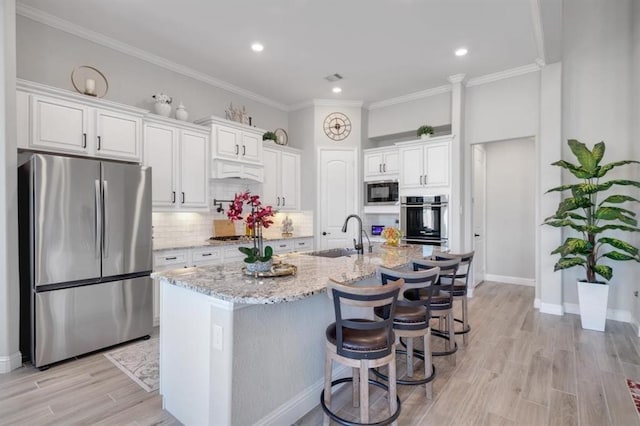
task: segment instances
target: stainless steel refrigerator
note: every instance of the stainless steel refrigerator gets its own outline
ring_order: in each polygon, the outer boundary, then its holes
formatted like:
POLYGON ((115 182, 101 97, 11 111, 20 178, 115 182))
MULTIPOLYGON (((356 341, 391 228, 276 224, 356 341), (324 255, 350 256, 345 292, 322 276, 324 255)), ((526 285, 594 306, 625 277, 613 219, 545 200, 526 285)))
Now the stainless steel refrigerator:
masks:
POLYGON ((19 205, 21 316, 21 349, 36 367, 46 366, 55 362, 148 335, 152 332, 152 280, 148 277, 152 269, 151 169, 140 165, 40 154, 33 154, 19 169, 19 205))

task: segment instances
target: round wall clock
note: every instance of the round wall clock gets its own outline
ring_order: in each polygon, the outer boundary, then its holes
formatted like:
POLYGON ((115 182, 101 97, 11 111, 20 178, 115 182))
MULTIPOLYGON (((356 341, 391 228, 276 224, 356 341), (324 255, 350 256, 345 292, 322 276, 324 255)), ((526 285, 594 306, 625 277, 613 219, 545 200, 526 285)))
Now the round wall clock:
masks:
POLYGON ((349 119, 345 114, 338 112, 333 112, 326 117, 324 121, 324 130, 326 135, 331 139, 335 141, 341 141, 347 138, 350 134, 352 125, 349 119))

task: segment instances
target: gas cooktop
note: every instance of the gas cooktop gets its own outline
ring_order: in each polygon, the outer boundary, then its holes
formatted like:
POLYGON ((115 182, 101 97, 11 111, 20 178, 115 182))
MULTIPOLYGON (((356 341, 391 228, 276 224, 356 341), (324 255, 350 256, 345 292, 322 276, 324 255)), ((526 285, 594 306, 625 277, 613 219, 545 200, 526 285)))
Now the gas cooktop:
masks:
POLYGON ((214 241, 231 241, 248 240, 251 238, 250 237, 243 235, 236 235, 232 236, 228 236, 210 237, 209 240, 214 241))

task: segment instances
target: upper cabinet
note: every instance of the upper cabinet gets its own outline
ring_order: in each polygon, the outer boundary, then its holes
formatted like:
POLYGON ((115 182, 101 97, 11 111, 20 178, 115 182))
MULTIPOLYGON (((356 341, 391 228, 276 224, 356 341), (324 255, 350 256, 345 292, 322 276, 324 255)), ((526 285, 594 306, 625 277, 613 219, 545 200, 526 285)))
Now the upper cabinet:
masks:
POLYGON ((276 210, 285 211, 294 211, 300 209, 300 155, 299 151, 289 148, 277 147, 274 145, 268 148, 264 148, 264 178, 262 196, 264 203, 273 206, 276 210))
POLYGON ((146 111, 98 99, 90 99, 85 96, 33 83, 21 82, 18 87, 17 100, 18 148, 137 162, 141 162, 142 152, 142 120, 146 111))
POLYGON ((398 179, 398 175, 400 167, 399 152, 398 147, 392 147, 388 148, 378 148, 366 150, 364 152, 364 181, 387 180, 398 179))
POLYGON ((264 130, 216 117, 209 117, 195 122, 200 125, 211 127, 211 153, 212 165, 211 178, 224 178, 231 177, 251 179, 259 182, 263 182, 263 146, 262 137, 264 130))
POLYGON ((169 211, 178 209, 184 211, 208 210, 209 129, 180 122, 170 119, 163 119, 159 117, 145 121, 145 135, 144 164, 152 167, 152 199, 154 210, 162 210, 169 211))
POLYGON ((400 189, 433 188, 441 189, 449 186, 450 178, 450 144, 451 140, 450 135, 425 142, 415 142, 398 144, 400 157, 400 172, 399 185, 400 189))

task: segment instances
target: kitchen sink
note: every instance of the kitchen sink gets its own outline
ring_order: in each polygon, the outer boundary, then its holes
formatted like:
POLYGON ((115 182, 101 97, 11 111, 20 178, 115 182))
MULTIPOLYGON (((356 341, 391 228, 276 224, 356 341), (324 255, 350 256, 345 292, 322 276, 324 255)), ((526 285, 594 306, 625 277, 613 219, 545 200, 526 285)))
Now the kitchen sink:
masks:
POLYGON ((305 253, 304 254, 312 256, 324 257, 329 258, 348 257, 352 255, 356 255, 358 254, 355 249, 341 248, 337 248, 331 249, 324 250, 305 253))

